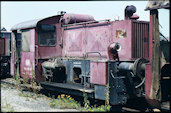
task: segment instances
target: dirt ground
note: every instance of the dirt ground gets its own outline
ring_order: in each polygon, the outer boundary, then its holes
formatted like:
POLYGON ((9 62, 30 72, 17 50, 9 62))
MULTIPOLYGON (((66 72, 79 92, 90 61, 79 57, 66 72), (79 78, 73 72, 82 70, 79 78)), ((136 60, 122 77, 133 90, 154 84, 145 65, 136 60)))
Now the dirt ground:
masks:
POLYGON ((13 86, 2 82, 2 79, 1 81, 1 112, 51 112, 49 111, 56 112, 79 112, 79 110, 75 109, 61 109, 57 107, 53 108, 52 109, 49 105, 50 101, 49 97, 44 96, 40 96, 35 99, 29 96, 30 97, 23 96, 23 94, 28 95, 29 92, 29 95, 34 95, 30 92, 26 91, 23 91, 21 94, 21 90, 13 86))

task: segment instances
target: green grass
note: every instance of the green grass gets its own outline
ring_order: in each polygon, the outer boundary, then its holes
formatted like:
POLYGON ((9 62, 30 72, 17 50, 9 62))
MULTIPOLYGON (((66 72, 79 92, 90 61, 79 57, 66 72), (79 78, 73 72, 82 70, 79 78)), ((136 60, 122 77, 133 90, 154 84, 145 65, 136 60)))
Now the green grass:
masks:
POLYGON ((101 112, 106 112, 110 111, 110 107, 112 106, 108 105, 101 105, 97 107, 98 106, 94 105, 90 106, 90 103, 86 96, 87 95, 83 95, 85 96, 84 101, 84 106, 82 107, 80 103, 76 101, 69 95, 61 94, 60 96, 59 94, 56 100, 53 95, 52 99, 51 97, 50 99, 49 106, 52 108, 58 108, 56 107, 63 109, 75 109, 83 111, 94 112, 100 111, 101 112))
POLYGON ((76 101, 69 95, 61 94, 60 96, 59 94, 56 100, 53 96, 52 99, 50 101, 49 106, 55 108, 56 107, 60 107, 58 108, 65 109, 63 108, 67 109, 65 108, 72 109, 80 109, 81 108, 81 104, 76 101))
POLYGON ((91 112, 100 112, 98 111, 103 112, 109 112, 110 111, 110 107, 112 106, 108 105, 103 105, 96 107, 96 105, 89 107, 86 109, 86 111, 91 112))

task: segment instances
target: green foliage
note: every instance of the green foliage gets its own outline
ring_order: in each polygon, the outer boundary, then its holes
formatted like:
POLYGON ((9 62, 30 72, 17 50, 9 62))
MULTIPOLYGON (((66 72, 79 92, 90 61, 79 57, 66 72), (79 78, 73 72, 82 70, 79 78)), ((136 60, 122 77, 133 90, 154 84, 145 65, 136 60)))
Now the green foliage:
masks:
POLYGON ((32 76, 30 79, 29 76, 26 72, 24 72, 25 74, 23 76, 23 83, 26 87, 27 90, 31 92, 32 90, 34 94, 32 97, 32 98, 36 100, 38 96, 38 92, 40 91, 40 84, 37 85, 36 81, 34 80, 36 80, 34 70, 32 70, 32 76))
POLYGON ((92 106, 87 109, 87 111, 92 112, 100 112, 98 111, 102 112, 106 112, 110 111, 110 106, 108 105, 103 105, 96 107, 96 105, 92 106))
POLYGON ((86 111, 93 112, 100 112, 98 111, 102 112, 106 112, 110 111, 111 105, 110 107, 109 100, 109 84, 107 84, 105 90, 105 96, 106 94, 105 99, 105 105, 102 105, 97 107, 96 105, 92 106, 90 106, 90 103, 87 97, 87 94, 84 92, 83 91, 84 103, 84 108, 86 111))
POLYGON ((23 84, 28 84, 29 82, 29 78, 27 73, 26 72, 25 70, 24 72, 25 74, 23 76, 23 84))
POLYGON ((109 102, 109 83, 107 83, 105 90, 105 105, 108 105, 106 106, 110 105, 109 102))
POLYGON ((49 105, 51 108, 55 108, 57 106, 57 102, 54 97, 53 95, 52 98, 49 100, 51 100, 49 104, 49 105))
POLYGON ((16 72, 14 76, 14 78, 16 81, 17 86, 20 90, 21 88, 20 76, 19 69, 19 65, 18 63, 17 68, 15 68, 15 72, 16 72))
POLYGON ((82 108, 81 107, 80 103, 79 103, 73 99, 70 95, 61 94, 60 96, 59 94, 56 100, 53 96, 49 104, 49 106, 55 108, 53 107, 58 107, 62 109, 65 108, 78 109, 82 108))
POLYGON ((88 99, 87 95, 84 91, 83 93, 84 101, 84 109, 89 109, 90 103, 88 99))

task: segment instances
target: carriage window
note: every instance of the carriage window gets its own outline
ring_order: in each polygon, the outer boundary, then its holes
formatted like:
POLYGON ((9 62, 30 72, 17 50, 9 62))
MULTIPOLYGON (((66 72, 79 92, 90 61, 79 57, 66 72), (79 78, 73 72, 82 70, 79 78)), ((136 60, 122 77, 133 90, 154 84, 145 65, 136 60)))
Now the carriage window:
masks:
POLYGON ((25 52, 30 52, 30 34, 29 30, 23 30, 21 35, 22 39, 22 51, 25 52))
POLYGON ((56 46, 56 27, 54 25, 50 25, 40 24, 42 25, 38 25, 38 38, 39 46, 56 46))

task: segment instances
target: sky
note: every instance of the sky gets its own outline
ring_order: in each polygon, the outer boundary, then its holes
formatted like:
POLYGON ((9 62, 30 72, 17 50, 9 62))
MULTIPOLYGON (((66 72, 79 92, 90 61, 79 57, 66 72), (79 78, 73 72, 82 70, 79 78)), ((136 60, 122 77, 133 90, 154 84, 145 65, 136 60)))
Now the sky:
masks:
MULTIPOLYGON (((145 11, 146 6, 148 1, 1 1, 1 28, 4 27, 9 31, 15 24, 26 21, 31 20, 48 17, 50 16, 57 15, 59 10, 60 11, 65 11, 68 13, 85 14, 92 15, 95 19, 96 20, 100 20, 111 19, 111 22, 117 16, 119 16, 119 19, 122 20, 124 19, 124 10, 127 5, 133 5, 137 8, 137 12, 134 14, 136 14, 140 17, 139 20, 149 21, 150 19, 149 15, 149 11, 145 11)), ((160 27, 160 31, 164 36, 169 37, 170 37, 170 25, 170 11, 165 9, 159 9, 159 22, 162 27, 160 27)))

